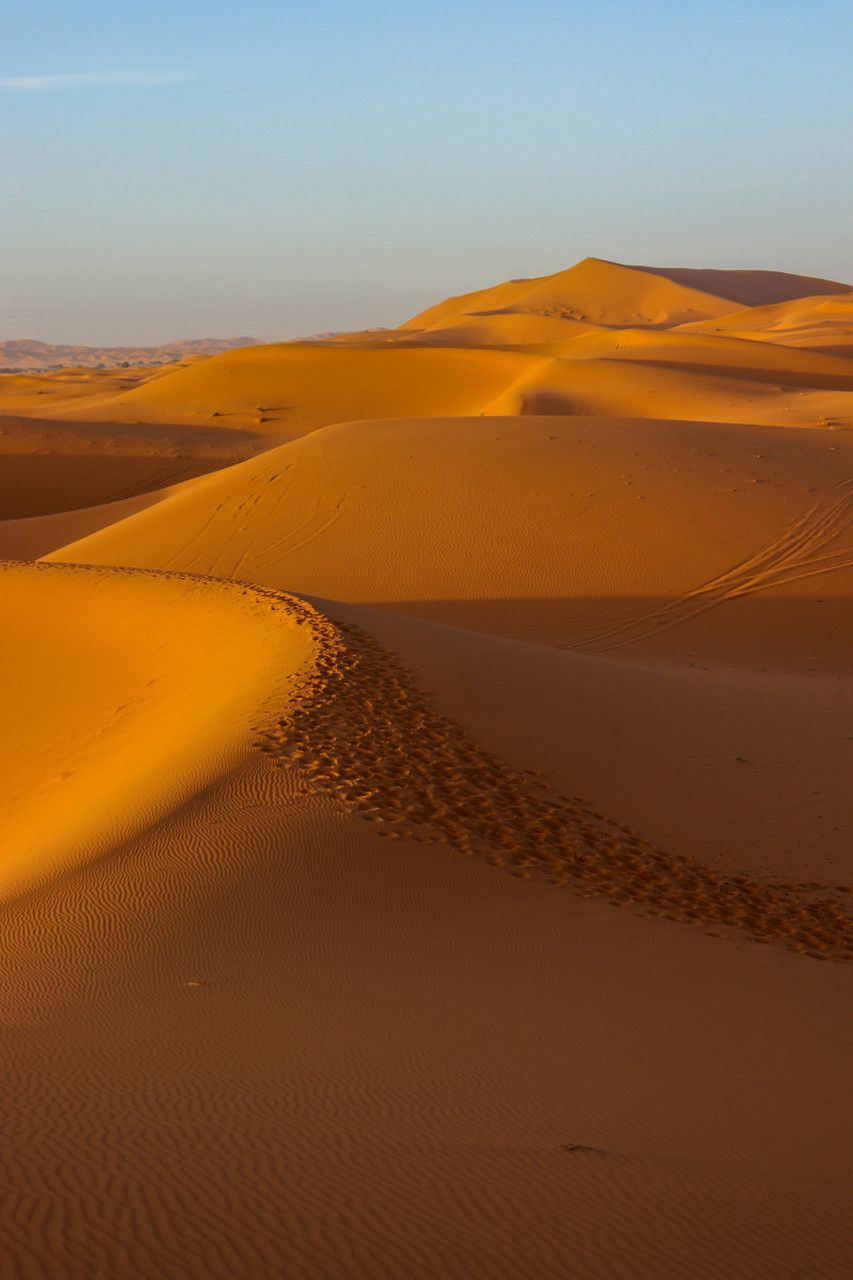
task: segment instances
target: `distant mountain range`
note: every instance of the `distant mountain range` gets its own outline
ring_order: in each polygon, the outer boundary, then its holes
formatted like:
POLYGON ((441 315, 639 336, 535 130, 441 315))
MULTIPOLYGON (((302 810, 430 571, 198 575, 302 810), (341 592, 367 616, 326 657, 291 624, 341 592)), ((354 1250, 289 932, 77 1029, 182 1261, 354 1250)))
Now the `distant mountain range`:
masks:
POLYGON ((181 340, 150 347, 103 347, 56 345, 29 339, 9 340, 0 343, 0 372, 24 372, 52 370, 71 367, 94 368, 137 367, 141 365, 155 366, 175 362, 187 357, 214 355, 230 349, 261 344, 262 340, 246 336, 234 338, 181 340))

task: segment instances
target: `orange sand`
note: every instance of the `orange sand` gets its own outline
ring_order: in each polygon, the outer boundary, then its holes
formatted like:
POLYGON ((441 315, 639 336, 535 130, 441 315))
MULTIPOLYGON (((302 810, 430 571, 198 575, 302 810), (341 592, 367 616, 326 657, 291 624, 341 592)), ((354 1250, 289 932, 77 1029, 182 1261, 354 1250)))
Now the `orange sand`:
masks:
POLYGON ((589 259, 568 271, 449 300, 396 330, 237 350, 167 369, 0 377, 0 573, 4 803, 0 827, 5 1031, 0 1273, 21 1280, 182 1280, 631 1277, 653 1280, 846 1276, 853 1244, 846 1194, 850 1176, 850 980, 853 945, 850 634, 853 621, 853 413, 849 286, 773 273, 632 269, 589 259))

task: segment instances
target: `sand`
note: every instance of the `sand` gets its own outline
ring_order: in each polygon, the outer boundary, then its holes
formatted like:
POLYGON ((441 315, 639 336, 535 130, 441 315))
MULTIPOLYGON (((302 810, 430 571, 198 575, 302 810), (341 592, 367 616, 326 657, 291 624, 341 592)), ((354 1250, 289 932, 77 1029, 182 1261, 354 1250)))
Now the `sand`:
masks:
POLYGON ((257 344, 261 340, 245 336, 240 338, 222 339, 195 339, 166 343, 151 347, 107 347, 59 345, 30 340, 0 341, 0 368, 5 372, 26 372, 47 370, 124 368, 160 365, 217 353, 229 349, 257 344))
POLYGON ((0 379, 12 464, 0 526, 5 804, 2 819, 4 1074, 0 1272, 24 1280, 419 1277, 843 1280, 850 1268, 850 981, 853 941, 851 625, 853 609, 853 484, 844 286, 775 273, 670 271, 587 261, 568 271, 451 300, 396 330, 237 350, 117 386, 108 372, 0 379), (556 398, 533 407, 534 385, 556 398))
POLYGON ((251 580, 270 587, 395 609, 432 620, 565 647, 644 658, 662 655, 681 666, 696 661, 839 673, 850 669, 849 633, 853 618, 853 485, 853 435, 847 432, 725 424, 557 416, 474 418, 388 420, 334 425, 185 486, 178 492, 49 555, 50 559, 171 569, 251 580))

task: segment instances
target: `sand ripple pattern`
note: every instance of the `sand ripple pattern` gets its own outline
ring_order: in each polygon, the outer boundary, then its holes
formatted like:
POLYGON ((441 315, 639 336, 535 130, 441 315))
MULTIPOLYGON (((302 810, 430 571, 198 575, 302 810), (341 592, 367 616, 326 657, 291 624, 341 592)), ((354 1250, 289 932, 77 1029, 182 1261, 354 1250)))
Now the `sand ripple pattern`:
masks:
POLYGON ((853 960, 853 921, 849 913, 851 887, 815 883, 767 885, 743 876, 725 877, 685 857, 666 852, 635 830, 592 809, 582 798, 558 795, 533 771, 517 772, 474 742, 463 728, 440 715, 400 663, 356 627, 331 621, 303 602, 287 596, 289 608, 312 627, 321 654, 314 669, 303 678, 295 708, 275 725, 255 725, 261 750, 301 772, 310 790, 327 794, 377 828, 380 837, 443 843, 468 856, 479 856, 521 878, 543 877, 584 897, 607 895, 614 903, 723 932, 737 929, 754 939, 823 959, 853 960))
POLYGON ((559 647, 605 652, 648 638, 691 619, 724 602, 765 589, 787 585, 799 580, 840 569, 853 567, 853 546, 849 545, 828 549, 853 523, 853 478, 838 483, 801 517, 755 554, 729 570, 694 589, 640 614, 613 620, 611 625, 589 637, 559 647))

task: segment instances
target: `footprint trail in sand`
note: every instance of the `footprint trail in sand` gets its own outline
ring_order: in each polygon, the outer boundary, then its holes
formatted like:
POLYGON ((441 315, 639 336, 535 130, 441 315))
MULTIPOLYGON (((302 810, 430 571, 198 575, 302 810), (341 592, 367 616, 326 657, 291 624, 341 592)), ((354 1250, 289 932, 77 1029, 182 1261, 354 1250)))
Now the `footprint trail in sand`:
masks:
POLYGON ((375 826, 383 838, 443 843, 468 856, 480 856, 522 878, 541 876, 584 897, 605 895, 617 904, 709 927, 741 930, 752 938, 824 959, 853 960, 853 923, 847 909, 850 888, 814 883, 769 886, 744 876, 723 877, 695 861, 665 851, 630 828, 592 809, 583 799, 555 794, 539 774, 515 771, 476 744, 461 727, 440 715, 398 661, 358 628, 334 622, 297 598, 271 593, 291 616, 308 624, 321 651, 314 669, 301 683, 293 712, 273 725, 256 724, 260 748, 275 760, 298 767, 310 790, 327 794, 375 826))

